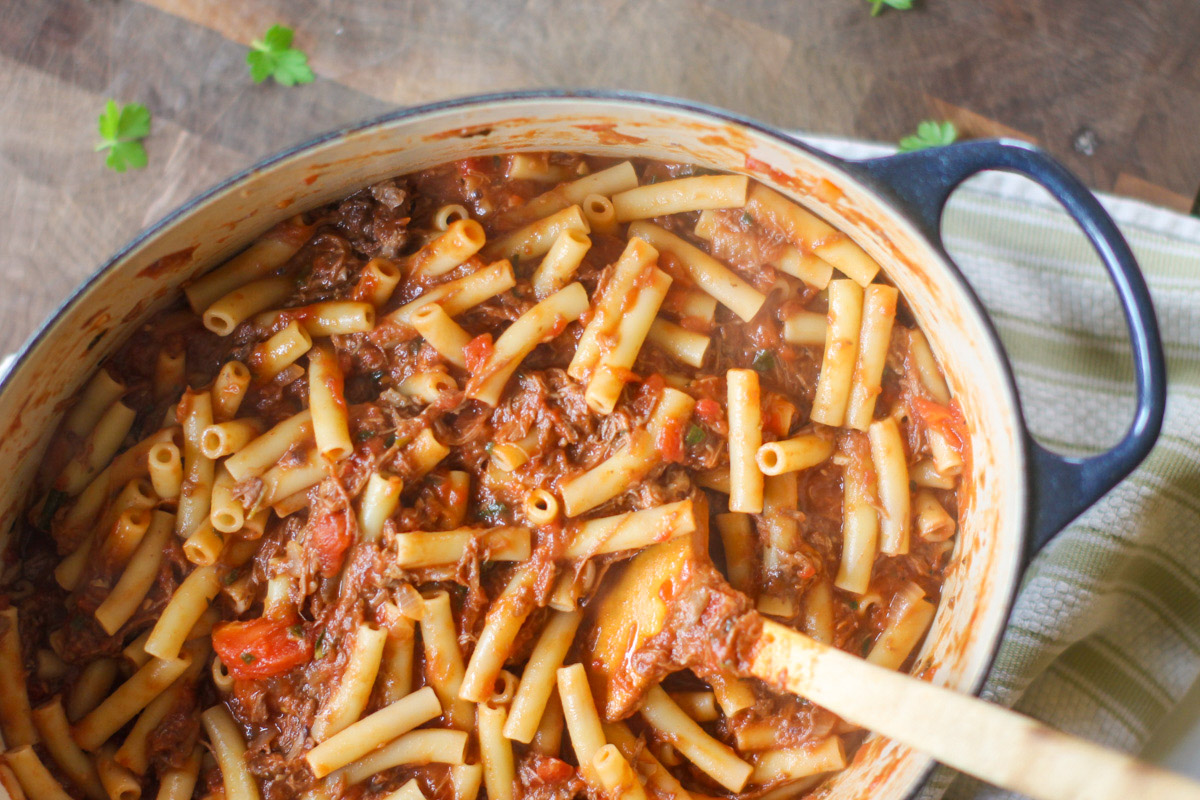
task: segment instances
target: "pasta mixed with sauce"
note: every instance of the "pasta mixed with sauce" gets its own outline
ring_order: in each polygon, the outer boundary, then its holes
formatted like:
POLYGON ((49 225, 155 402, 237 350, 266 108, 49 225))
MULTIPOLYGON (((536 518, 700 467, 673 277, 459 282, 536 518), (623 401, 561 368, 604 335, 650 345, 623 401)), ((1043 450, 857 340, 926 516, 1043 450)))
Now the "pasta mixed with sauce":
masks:
POLYGON ((50 446, 0 601, 0 787, 29 798, 369 798, 447 800, 554 798, 781 798, 801 795, 844 765, 866 734, 822 709, 737 675, 738 620, 756 611, 891 669, 908 667, 931 621, 956 531, 957 487, 967 454, 963 424, 925 338, 876 264, 858 245, 795 202, 745 177, 650 161, 620 162, 561 153, 468 159, 388 180, 282 223, 232 260, 185 286, 185 298, 140 328, 81 391, 50 446), (709 564, 724 576, 665 617, 663 565, 709 564), (621 624, 616 613, 658 614, 662 632, 621 624))

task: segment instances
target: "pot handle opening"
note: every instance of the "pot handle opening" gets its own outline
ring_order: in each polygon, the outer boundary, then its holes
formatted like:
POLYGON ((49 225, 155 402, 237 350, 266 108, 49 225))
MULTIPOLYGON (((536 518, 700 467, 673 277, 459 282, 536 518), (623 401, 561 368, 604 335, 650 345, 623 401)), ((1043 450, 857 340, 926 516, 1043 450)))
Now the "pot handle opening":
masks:
POLYGON ((1031 558, 1050 538, 1127 476, 1148 455, 1160 432, 1166 403, 1166 368, 1156 319, 1148 288, 1124 237, 1094 195, 1062 165, 1026 143, 1008 140, 982 140, 851 163, 850 168, 865 174, 897 198, 929 236, 939 244, 942 213, 949 195, 967 178, 986 170, 1008 171, 1030 177, 1049 191, 1083 230, 1110 275, 1121 304, 1133 350, 1137 396, 1134 419, 1120 441, 1109 451, 1085 458, 1061 456, 1048 450, 1033 439, 1026 424, 1024 435, 1030 458, 1031 513, 1027 558, 1031 558))

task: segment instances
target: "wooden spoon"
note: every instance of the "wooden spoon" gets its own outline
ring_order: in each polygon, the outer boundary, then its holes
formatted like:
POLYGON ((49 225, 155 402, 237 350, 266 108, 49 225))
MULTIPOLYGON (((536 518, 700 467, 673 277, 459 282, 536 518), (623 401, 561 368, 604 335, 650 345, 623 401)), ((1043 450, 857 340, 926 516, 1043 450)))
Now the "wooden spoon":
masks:
POLYGON ((689 667, 705 678, 719 674, 757 677, 775 689, 799 695, 849 721, 924 752, 943 763, 986 782, 1041 800, 1127 800, 1134 797, 1161 800, 1200 800, 1200 784, 1111 749, 1062 733, 1019 713, 872 664, 756 614, 745 597, 730 588, 708 559, 702 531, 694 535, 647 549, 626 564, 598 597, 588 649, 596 683, 602 686, 603 711, 611 720, 631 714, 645 691, 671 671, 689 667))

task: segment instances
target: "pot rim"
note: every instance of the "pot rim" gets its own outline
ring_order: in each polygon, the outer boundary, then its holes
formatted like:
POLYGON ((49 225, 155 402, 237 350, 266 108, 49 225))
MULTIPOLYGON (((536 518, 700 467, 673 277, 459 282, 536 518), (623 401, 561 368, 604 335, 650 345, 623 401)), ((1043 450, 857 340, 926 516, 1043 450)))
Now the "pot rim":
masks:
MULTIPOLYGON (((1015 414, 1014 423, 1020 434, 1014 438, 1017 466, 1027 477, 1019 483, 1022 504, 1021 547, 1023 552, 1029 547, 1032 506, 1030 500, 1029 440, 1013 369, 993 323, 978 295, 947 253, 936 233, 922 226, 913 210, 883 183, 857 168, 858 162, 832 155, 795 137, 779 127, 706 103, 640 91, 565 88, 505 91, 464 96, 417 105, 407 106, 346 126, 333 129, 288 146, 249 165, 191 197, 138 232, 77 284, 71 293, 54 307, 15 352, 5 374, 0 377, 0 397, 13 389, 20 369, 70 310, 83 302, 95 284, 136 250, 172 224, 260 172, 320 146, 362 131, 441 112, 515 102, 540 101, 565 104, 577 100, 630 105, 694 114, 741 126, 782 146, 798 150, 834 169, 848 180, 861 186, 880 206, 890 211, 915 241, 923 243, 971 305, 1003 374, 999 376, 1015 414)), ((1017 587, 1029 561, 1022 555, 1006 578, 1002 603, 1004 623, 984 648, 984 669, 965 686, 957 688, 977 697, 991 672, 1018 594, 1017 587)), ((928 780, 938 762, 925 755, 928 761, 906 797, 913 799, 928 780)))

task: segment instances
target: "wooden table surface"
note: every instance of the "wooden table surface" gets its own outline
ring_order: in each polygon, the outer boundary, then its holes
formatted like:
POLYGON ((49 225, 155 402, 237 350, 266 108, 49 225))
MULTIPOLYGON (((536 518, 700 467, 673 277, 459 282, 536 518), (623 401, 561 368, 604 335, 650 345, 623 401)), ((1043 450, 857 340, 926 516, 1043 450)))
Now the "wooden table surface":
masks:
POLYGON ((1200 179, 1200 2, 1189 0, 919 0, 917 10, 870 17, 867 0, 592 0, 578 4, 543 0, 363 0, 0 0, 0 281, 0 354, 14 349, 73 287, 134 233, 203 188, 259 158, 316 133, 403 105, 479 92, 532 87, 597 87, 645 90, 712 103, 783 126, 894 142, 925 118, 952 119, 968 136, 1017 135, 1038 142, 1093 186, 1188 211, 1200 179), (107 98, 146 104, 154 116, 147 169, 121 174, 109 172, 93 149, 98 114, 107 98), (296 45, 308 52, 318 80, 298 88, 252 84, 244 60, 248 43, 278 21, 297 29, 296 45))

